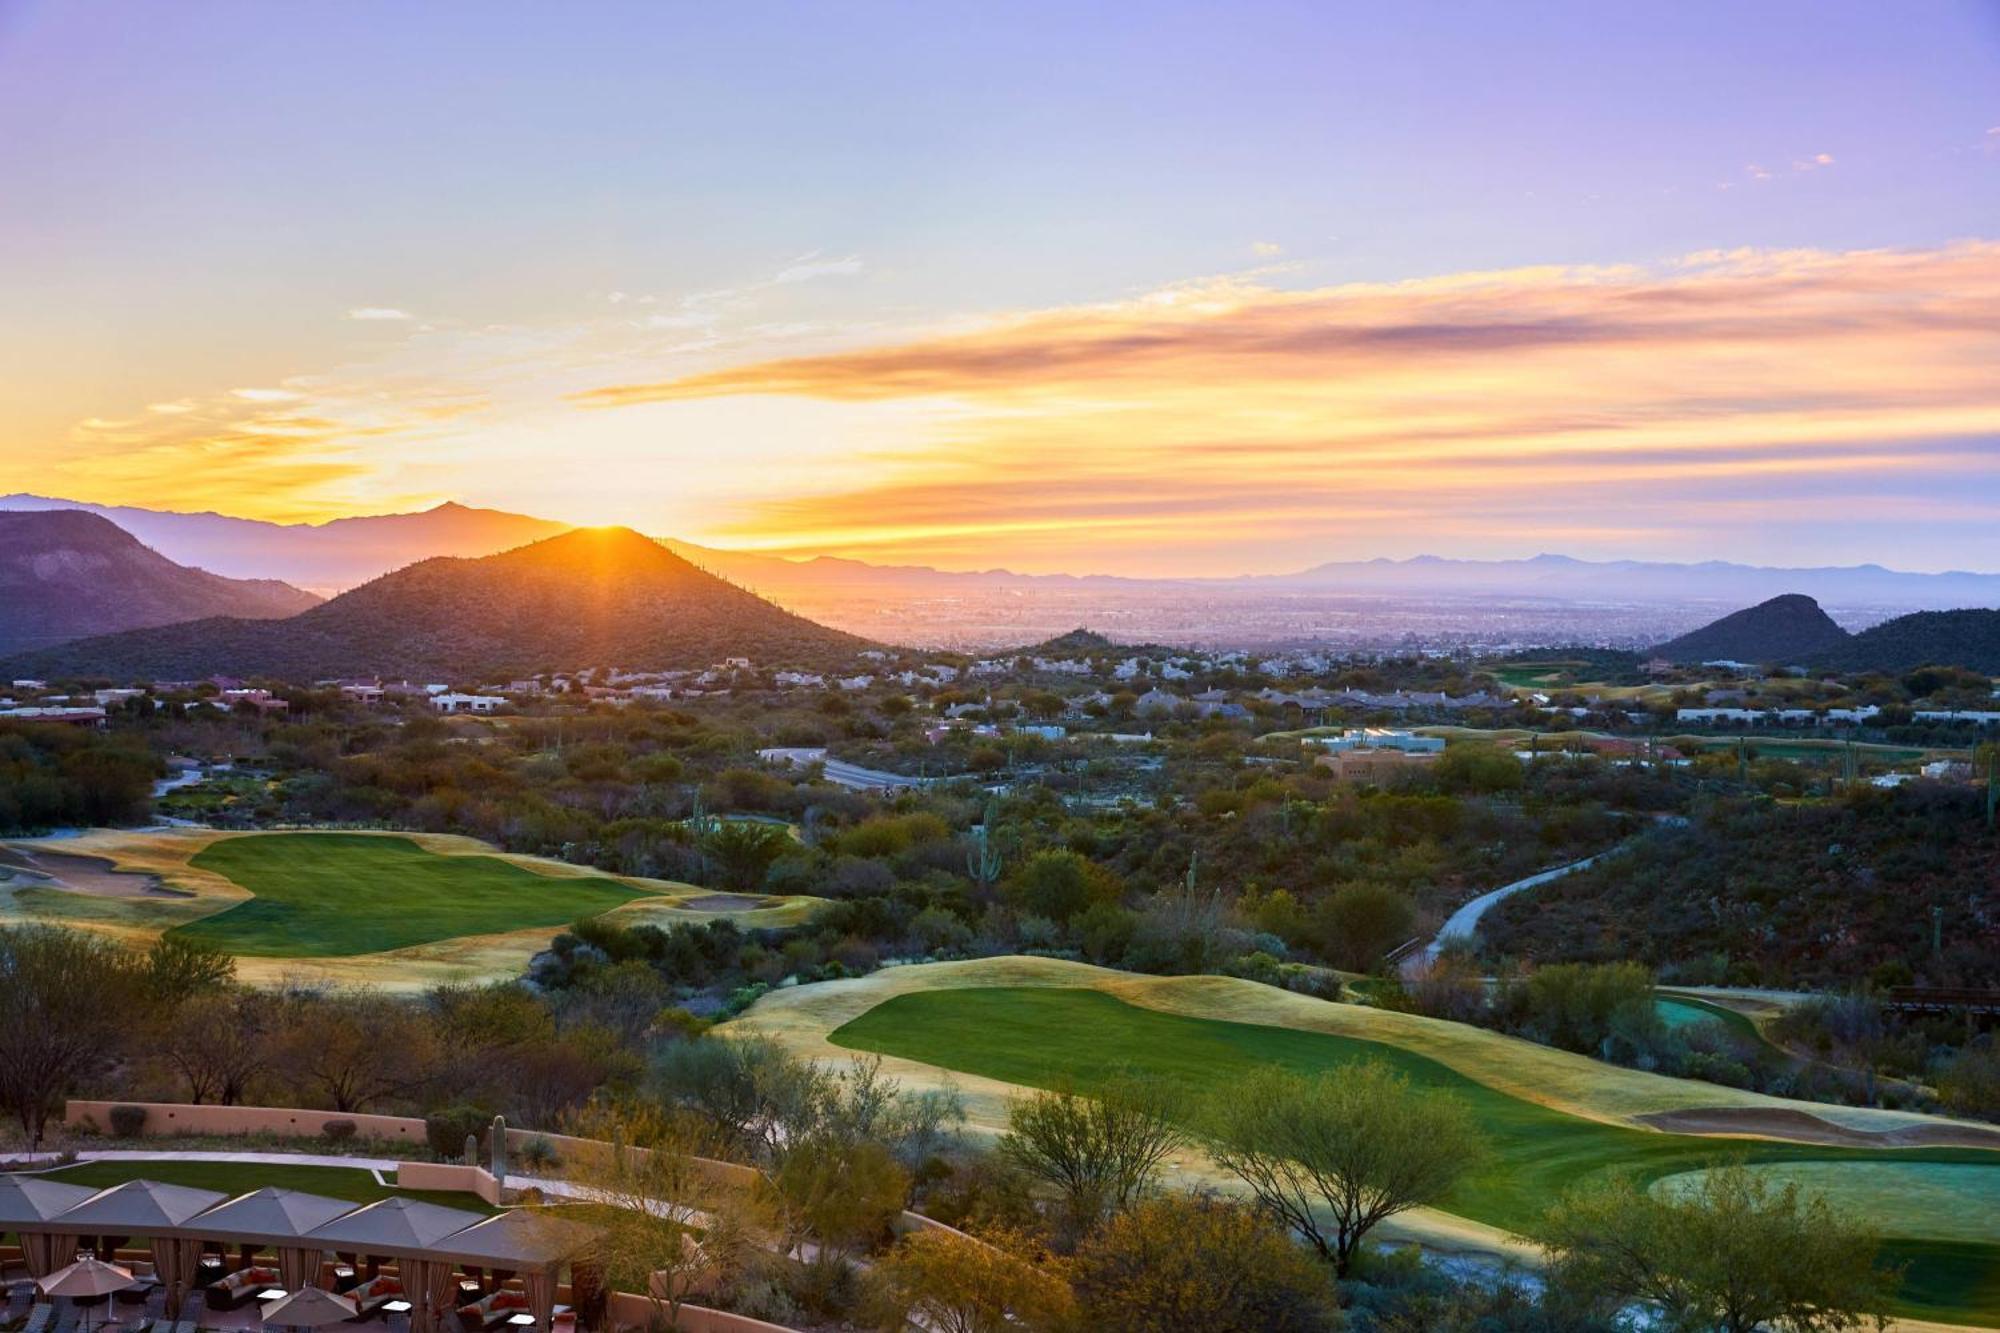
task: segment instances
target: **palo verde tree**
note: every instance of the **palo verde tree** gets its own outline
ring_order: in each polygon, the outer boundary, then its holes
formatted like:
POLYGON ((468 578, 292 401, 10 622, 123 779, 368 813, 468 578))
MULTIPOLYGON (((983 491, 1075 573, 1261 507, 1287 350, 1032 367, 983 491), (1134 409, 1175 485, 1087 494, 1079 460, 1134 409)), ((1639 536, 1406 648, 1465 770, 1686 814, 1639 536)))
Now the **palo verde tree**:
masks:
POLYGON ((1363 1238, 1384 1219, 1440 1199, 1483 1156, 1483 1142, 1469 1111, 1454 1097, 1412 1088, 1405 1078, 1378 1061, 1367 1061, 1312 1076, 1272 1068, 1256 1071, 1210 1100, 1202 1117, 1204 1142, 1215 1162, 1243 1180, 1266 1211, 1303 1238, 1345 1278, 1363 1238))
POLYGON ((1123 1210, 1152 1188, 1168 1156, 1188 1141, 1174 1118, 1175 1105, 1165 1086, 1156 1082, 1120 1076, 1092 1095, 1068 1086, 1033 1093, 1012 1104, 1008 1131, 998 1142, 1000 1155, 1030 1176, 1057 1190, 1061 1214, 1057 1234, 1059 1242, 1069 1247, 1096 1228, 1104 1218, 1123 1210))
POLYGON ((1765 1328, 1790 1333, 1833 1333, 1870 1326, 1885 1328, 1887 1303, 1899 1276, 1876 1263, 1877 1241, 1836 1213, 1821 1196, 1803 1196, 1795 1183, 1778 1185, 1739 1163, 1706 1172, 1687 1190, 1655 1194, 1623 1176, 1582 1188, 1564 1197, 1550 1213, 1545 1228, 1550 1282, 1558 1290, 1610 1310, 1640 1300, 1658 1309, 1663 1327, 1675 1333, 1750 1333, 1765 1328))

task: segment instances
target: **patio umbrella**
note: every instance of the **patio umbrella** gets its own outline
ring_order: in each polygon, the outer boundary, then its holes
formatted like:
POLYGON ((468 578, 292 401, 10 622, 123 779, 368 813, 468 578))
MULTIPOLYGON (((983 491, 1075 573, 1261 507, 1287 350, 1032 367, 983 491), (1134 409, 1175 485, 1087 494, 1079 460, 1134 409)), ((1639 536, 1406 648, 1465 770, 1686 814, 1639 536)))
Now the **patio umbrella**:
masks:
POLYGON ((339 1323, 354 1317, 358 1308, 355 1302, 344 1297, 313 1287, 305 1287, 264 1304, 262 1308, 264 1323, 292 1327, 319 1327, 339 1323))
MULTIPOLYGON (((133 1285, 134 1277, 128 1269, 103 1262, 93 1257, 87 1257, 38 1279, 37 1283, 46 1294, 55 1297, 83 1298, 103 1296, 133 1285)), ((89 1328, 89 1315, 86 1309, 84 1327, 89 1328)))

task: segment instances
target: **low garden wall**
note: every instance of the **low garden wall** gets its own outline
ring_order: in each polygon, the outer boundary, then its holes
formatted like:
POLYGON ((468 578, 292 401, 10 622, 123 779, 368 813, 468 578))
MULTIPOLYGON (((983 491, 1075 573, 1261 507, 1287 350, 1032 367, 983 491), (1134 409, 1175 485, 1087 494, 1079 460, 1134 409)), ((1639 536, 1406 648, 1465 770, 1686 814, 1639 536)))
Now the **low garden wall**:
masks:
POLYGON ((126 1105, 143 1107, 147 1112, 141 1135, 241 1135, 264 1134, 289 1137, 322 1137, 327 1121, 346 1121, 355 1124, 357 1139, 374 1139, 421 1145, 425 1143, 424 1121, 418 1118, 287 1108, 82 1100, 67 1101, 63 1125, 73 1130, 111 1131, 111 1108, 126 1105))
POLYGON ((432 1191, 462 1192, 474 1194, 490 1205, 497 1207, 501 1203, 502 1185, 486 1168, 458 1163, 436 1163, 409 1161, 399 1163, 395 1173, 397 1187, 402 1189, 432 1191))

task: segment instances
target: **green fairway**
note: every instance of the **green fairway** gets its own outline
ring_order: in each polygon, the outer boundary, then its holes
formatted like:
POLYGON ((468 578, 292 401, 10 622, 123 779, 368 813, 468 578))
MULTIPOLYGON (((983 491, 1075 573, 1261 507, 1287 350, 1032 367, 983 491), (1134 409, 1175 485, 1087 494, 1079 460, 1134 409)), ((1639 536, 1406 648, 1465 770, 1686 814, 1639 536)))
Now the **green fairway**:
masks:
POLYGON ((470 1192, 404 1191, 379 1183, 370 1169, 235 1161, 169 1160, 87 1161, 47 1173, 47 1177, 85 1186, 106 1187, 138 1178, 238 1195, 271 1186, 364 1203, 395 1196, 407 1197, 467 1211, 486 1213, 495 1211, 470 1192))
POLYGON ((607 877, 554 877, 535 873, 496 857, 436 854, 405 838, 333 833, 279 833, 220 840, 198 852, 188 864, 225 876, 256 896, 213 915, 176 927, 174 932, 213 943, 235 954, 271 957, 337 957, 374 953, 460 937, 560 925, 616 907, 646 895, 607 877))
MULTIPOLYGON (((1736 1158, 1759 1163, 1958 1163, 1968 1169, 1954 1187, 2000 1210, 2000 1156, 1976 1150, 1858 1150, 1750 1140, 1721 1142, 1589 1121, 1501 1093, 1432 1060, 1384 1043, 1286 1028, 1187 1017, 1136 1007, 1092 990, 1049 987, 979 987, 909 993, 888 1000, 835 1030, 830 1040, 846 1048, 879 1052, 1028 1086, 1048 1086, 1067 1079, 1087 1088, 1119 1070, 1163 1077, 1191 1093, 1224 1088, 1256 1066, 1270 1064, 1312 1073, 1371 1057, 1392 1065, 1417 1084, 1460 1096, 1478 1118, 1492 1142, 1492 1157, 1446 1204, 1455 1214, 1531 1235, 1547 1207, 1566 1187, 1613 1170, 1629 1170, 1647 1182, 1736 1158)), ((1860 1181, 1853 1197, 1843 1200, 1837 1171, 1828 1170, 1814 1182, 1892 1237, 1891 1258, 1913 1264, 1905 1296, 1908 1314, 1943 1320, 2000 1317, 2000 1253, 1974 1223, 1928 1222, 1919 1233, 1895 1231, 1897 1218, 1867 1215, 1880 1192, 1878 1180, 1860 1181)))

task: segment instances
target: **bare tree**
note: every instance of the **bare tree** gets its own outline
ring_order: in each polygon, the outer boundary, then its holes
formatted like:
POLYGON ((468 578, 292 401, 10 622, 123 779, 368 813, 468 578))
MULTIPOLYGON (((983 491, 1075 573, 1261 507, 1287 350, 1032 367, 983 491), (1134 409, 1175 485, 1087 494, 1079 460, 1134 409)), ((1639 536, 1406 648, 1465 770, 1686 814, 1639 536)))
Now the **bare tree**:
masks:
POLYGON ((31 1144, 39 1146, 58 1099, 89 1074, 109 1064, 121 1052, 133 999, 139 992, 138 970, 130 953, 103 937, 49 926, 0 927, 0 1101, 14 1115, 31 1144))
POLYGON ((1120 1212, 1152 1188, 1168 1156, 1187 1143, 1187 1136, 1175 1122, 1173 1101, 1162 1084, 1119 1077, 1093 1095, 1068 1086, 1034 1093, 1013 1103, 1007 1132, 998 1143, 1000 1153, 1021 1170, 1058 1190, 1063 1211, 1062 1239, 1071 1246, 1095 1229, 1106 1216, 1120 1212))

